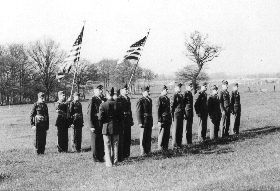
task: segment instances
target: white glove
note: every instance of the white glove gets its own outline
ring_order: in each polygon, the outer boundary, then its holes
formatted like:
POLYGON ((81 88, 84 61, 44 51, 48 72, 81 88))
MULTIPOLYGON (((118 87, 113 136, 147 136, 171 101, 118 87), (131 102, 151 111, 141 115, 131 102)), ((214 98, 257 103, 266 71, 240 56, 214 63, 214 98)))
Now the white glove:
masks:
POLYGON ((32 130, 36 130, 36 126, 32 126, 32 128, 31 126, 32 130))
POLYGON ((93 132, 95 131, 95 128, 90 128, 90 131, 93 132))
POLYGON ((73 123, 71 126, 70 124, 70 128, 74 128, 74 127, 73 123))

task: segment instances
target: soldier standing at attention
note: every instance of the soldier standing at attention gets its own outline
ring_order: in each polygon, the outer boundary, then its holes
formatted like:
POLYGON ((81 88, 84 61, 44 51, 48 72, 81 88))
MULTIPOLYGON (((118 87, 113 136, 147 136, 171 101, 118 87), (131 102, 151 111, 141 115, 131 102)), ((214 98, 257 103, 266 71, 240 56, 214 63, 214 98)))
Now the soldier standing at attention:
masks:
POLYGON ((72 151, 75 152, 75 151, 79 152, 81 151, 82 133, 82 128, 84 125, 82 108, 82 104, 79 102, 79 98, 80 94, 76 92, 73 96, 73 100, 70 104, 69 110, 70 114, 70 125, 72 134, 71 136, 72 144, 71 142, 72 151))
POLYGON ((123 122, 123 126, 121 129, 119 136, 119 153, 118 158, 119 156, 119 161, 121 161, 125 158, 127 158, 130 156, 131 136, 131 126, 135 125, 134 124, 132 116, 131 105, 130 99, 128 96, 128 88, 127 84, 121 89, 120 90, 120 94, 116 100, 118 102, 121 104, 122 110, 124 117, 123 122))
POLYGON ((149 97, 150 93, 149 86, 146 86, 144 90, 142 94, 143 94, 143 98, 142 96, 137 102, 136 107, 136 114, 138 122, 138 124, 140 128, 140 152, 142 156, 150 153, 151 149, 151 138, 153 122, 152 111, 152 101, 149 97))
POLYGON ((206 139, 207 125, 208 112, 207 101, 207 92, 206 94, 207 88, 207 83, 203 83, 201 87, 201 90, 196 93, 195 98, 194 105, 195 109, 198 119, 199 123, 198 130, 198 141, 202 141, 206 139))
POLYGON ((112 167, 112 165, 117 165, 118 159, 118 147, 120 128, 121 130, 123 119, 123 114, 122 109, 120 103, 116 101, 113 99, 114 93, 114 88, 112 88, 110 92, 110 98, 105 102, 100 105, 99 115, 98 119, 99 117, 100 124, 102 128, 102 132, 104 141, 105 155, 106 166, 108 167, 112 167))
POLYGON ((218 91, 218 87, 215 85, 213 85, 212 88, 212 95, 209 97, 208 102, 208 110, 209 116, 211 120, 210 127, 210 139, 214 139, 218 138, 219 127, 220 125, 221 116, 221 112, 219 100, 218 91))
POLYGON ((230 102, 231 108, 231 114, 232 112, 231 119, 231 134, 235 133, 238 134, 239 134, 240 119, 241 115, 241 110, 240 95, 238 89, 238 83, 235 83, 234 87, 233 88, 231 99, 231 104, 230 102))
POLYGON ((38 93, 38 100, 33 106, 30 113, 30 119, 31 125, 35 135, 34 140, 35 153, 40 154, 44 154, 46 142, 47 131, 49 128, 49 119, 48 108, 46 104, 45 103, 45 97, 43 92, 39 92, 41 93, 38 93))
POLYGON ((171 99, 171 113, 173 122, 172 135, 172 144, 173 148, 180 147, 182 146, 183 129, 184 111, 184 101, 183 96, 181 93, 181 91, 182 83, 176 83, 174 88, 175 92, 172 98, 171 99))
POLYGON ((88 125, 90 129, 91 139, 91 146, 92 154, 94 162, 102 162, 104 161, 103 156, 104 158, 104 145, 102 132, 102 128, 99 123, 98 116, 100 104, 104 102, 102 99, 103 99, 102 93, 103 91, 103 87, 102 85, 98 85, 94 90, 94 96, 89 100, 88 104, 88 108, 87 112, 89 120, 88 125))
POLYGON ((222 82, 222 89, 223 89, 220 93, 219 97, 220 101, 220 106, 222 114, 222 125, 219 127, 221 128, 220 131, 221 137, 227 136, 229 135, 230 117, 230 96, 228 90, 227 92, 228 86, 228 82, 224 80, 222 82))
POLYGON ((58 93, 58 97, 59 99, 55 104, 56 111, 58 114, 55 125, 56 127, 57 125, 58 146, 57 144, 58 152, 67 152, 68 150, 68 130, 69 126, 68 112, 69 100, 70 102, 71 98, 70 96, 66 103, 65 100, 65 96, 64 91, 59 91, 58 93))
POLYGON ((160 150, 164 150, 164 151, 168 149, 168 146, 170 134, 170 127, 172 122, 170 108, 170 100, 167 95, 168 93, 168 88, 164 85, 162 89, 161 95, 158 99, 157 105, 158 123, 159 132, 158 139, 158 149, 160 150))
POLYGON ((187 82, 186 84, 185 82, 186 88, 186 90, 184 94, 184 99, 185 115, 186 125, 185 129, 187 131, 183 133, 186 133, 187 144, 192 144, 192 133, 193 115, 193 96, 191 90, 192 92, 193 88, 192 82, 187 82))

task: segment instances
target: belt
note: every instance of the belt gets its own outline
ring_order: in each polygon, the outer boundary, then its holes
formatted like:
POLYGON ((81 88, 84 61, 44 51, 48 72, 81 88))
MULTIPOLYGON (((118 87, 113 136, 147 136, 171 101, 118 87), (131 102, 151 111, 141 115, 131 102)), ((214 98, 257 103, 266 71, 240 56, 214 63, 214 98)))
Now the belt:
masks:
POLYGON ((124 112, 124 114, 130 114, 130 112, 124 112))
POLYGON ((148 113, 144 113, 144 116, 152 116, 152 114, 148 113))

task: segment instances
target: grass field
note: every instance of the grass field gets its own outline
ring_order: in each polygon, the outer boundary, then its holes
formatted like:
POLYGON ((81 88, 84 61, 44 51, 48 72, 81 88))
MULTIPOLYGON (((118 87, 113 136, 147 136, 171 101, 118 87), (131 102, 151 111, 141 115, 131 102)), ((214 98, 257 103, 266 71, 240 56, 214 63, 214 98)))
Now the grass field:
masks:
MULTIPOLYGON (((56 149, 56 129, 54 122, 56 114, 53 103, 48 104, 51 124, 48 134, 45 155, 41 156, 34 155, 32 146, 33 136, 29 122, 29 112, 31 105, 7 106, 0 106, 0 190, 280 190, 280 138, 280 120, 279 116, 280 110, 280 89, 273 92, 273 84, 259 86, 252 86, 249 93, 247 86, 240 86, 242 108, 241 125, 241 135, 212 141, 208 139, 203 143, 196 142, 197 134, 197 117, 194 118, 193 131, 194 144, 178 150, 169 150, 167 154, 156 151, 158 129, 153 130, 152 154, 145 157, 139 157, 139 130, 136 126, 132 127, 132 135, 131 158, 112 168, 106 168, 104 163, 93 163, 89 145, 89 131, 87 127, 83 127, 83 140, 82 145, 83 153, 58 153, 56 149), (267 93, 258 92, 262 88, 268 89, 267 93)), ((135 114, 136 96, 132 97, 133 114, 135 114)), ((83 109, 86 120, 87 102, 83 102, 83 109)), ((157 95, 153 94, 154 112, 155 114, 155 103, 157 95)), ((153 122, 156 126, 156 116, 153 122)))

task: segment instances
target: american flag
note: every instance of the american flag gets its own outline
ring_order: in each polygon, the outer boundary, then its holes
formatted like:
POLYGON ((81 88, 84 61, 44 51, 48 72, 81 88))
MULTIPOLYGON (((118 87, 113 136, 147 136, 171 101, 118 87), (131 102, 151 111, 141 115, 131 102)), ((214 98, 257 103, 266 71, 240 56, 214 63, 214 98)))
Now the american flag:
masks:
POLYGON ((129 60, 133 59, 134 60, 139 60, 141 56, 141 53, 145 44, 146 41, 149 34, 149 31, 148 34, 143 38, 130 46, 130 48, 126 53, 126 54, 123 58, 118 61, 118 63, 120 63, 124 60, 126 59, 129 60))
POLYGON ((59 80, 65 76, 65 74, 69 73, 73 64, 78 62, 80 57, 80 52, 82 41, 83 36, 84 26, 83 26, 82 30, 78 37, 74 43, 70 52, 63 62, 61 66, 57 75, 57 79, 59 79, 59 80))

